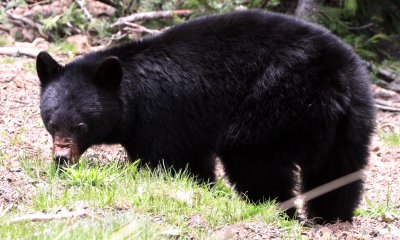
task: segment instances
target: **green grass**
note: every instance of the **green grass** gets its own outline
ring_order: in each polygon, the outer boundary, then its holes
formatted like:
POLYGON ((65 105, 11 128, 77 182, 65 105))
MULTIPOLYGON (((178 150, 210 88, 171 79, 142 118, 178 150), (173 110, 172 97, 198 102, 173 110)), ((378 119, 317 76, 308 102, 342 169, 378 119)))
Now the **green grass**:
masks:
POLYGON ((173 174, 171 170, 160 167, 155 170, 142 169, 138 170, 137 163, 123 166, 115 163, 104 164, 91 162, 85 159, 77 166, 71 166, 60 172, 56 170, 54 166, 48 162, 38 160, 26 159, 21 162, 23 170, 39 183, 31 203, 26 206, 21 210, 14 209, 6 214, 0 221, 0 239, 30 238, 41 239, 54 239, 58 238, 69 239, 107 239, 113 236, 119 236, 122 240, 126 234, 132 239, 160 239, 166 231, 171 230, 177 231, 179 238, 183 239, 193 237, 197 239, 208 239, 212 231, 223 226, 242 221, 262 221, 268 223, 273 223, 284 228, 290 237, 299 237, 301 233, 301 226, 298 222, 286 220, 277 210, 273 203, 258 205, 247 203, 220 179, 213 187, 202 184, 197 184, 191 176, 184 171, 173 174), (90 217, 44 222, 31 222, 10 224, 9 220, 16 216, 39 212, 53 214, 61 209, 76 210, 78 205, 93 212, 90 217), (188 225, 189 219, 195 216, 200 216, 206 222, 206 227, 199 228, 188 225), (155 223, 155 219, 162 219, 161 223, 155 223), (131 223, 135 226, 122 227, 131 223))
POLYGON ((400 133, 398 132, 391 132, 389 133, 380 133, 379 136, 383 141, 386 144, 392 146, 400 146, 400 133))
MULTIPOLYGON (((108 239, 104 236, 114 236, 128 223, 136 220, 133 214, 115 214, 111 215, 107 215, 101 218, 89 217, 82 219, 75 219, 68 221, 35 222, 27 222, 15 224, 0 220, 0 225, 2 226, 2 230, 0 230, 0 235, 2 239, 83 239, 108 239)), ((154 239, 160 231, 157 226, 149 221, 142 220, 137 222, 138 226, 129 233, 132 239, 154 239)))
POLYGON ((24 71, 27 72, 32 73, 36 73, 36 64, 34 60, 29 60, 29 62, 25 63, 23 67, 24 71))
POLYGON ((1 145, 0 148, 0 167, 3 167, 5 164, 5 158, 6 158, 5 154, 1 148, 1 145))
POLYGON ((65 41, 57 41, 53 43, 50 43, 48 51, 51 53, 56 54, 64 54, 68 55, 71 60, 77 53, 77 47, 73 44, 69 42, 65 41))
POLYGON ((14 64, 16 62, 15 58, 11 57, 5 57, 0 60, 0 64, 14 64))
POLYGON ((392 201, 391 194, 391 189, 389 186, 386 193, 386 197, 384 201, 377 202, 371 201, 367 196, 366 199, 367 207, 364 209, 358 209, 355 211, 355 215, 367 218, 380 218, 384 221, 389 222, 394 220, 394 216, 398 216, 400 213, 396 203, 392 201))
POLYGON ((0 36, 0 47, 2 47, 8 45, 8 41, 7 40, 4 36, 0 36))

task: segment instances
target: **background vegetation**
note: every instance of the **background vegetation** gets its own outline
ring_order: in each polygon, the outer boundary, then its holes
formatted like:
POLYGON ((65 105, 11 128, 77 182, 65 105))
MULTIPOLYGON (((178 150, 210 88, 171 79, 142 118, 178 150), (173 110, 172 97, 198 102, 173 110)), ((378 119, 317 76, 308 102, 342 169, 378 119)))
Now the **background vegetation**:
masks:
MULTIPOLYGON (((140 24, 151 29, 160 29, 199 16, 232 11, 236 9, 257 8, 290 14, 295 14, 296 8, 304 1, 284 0, 168 0, 101 0, 101 2, 113 7, 115 11, 112 17, 89 19, 76 1, 72 1, 67 10, 62 13, 45 16, 39 12, 34 14, 33 19, 43 26, 43 31, 50 40, 58 40, 66 36, 75 34, 79 32, 84 32, 100 39, 99 44, 104 43, 121 29, 113 27, 111 23, 121 17, 140 12, 181 9, 190 9, 194 12, 188 16, 182 17, 176 16, 172 18, 144 21, 140 24)), ((394 0, 377 1, 373 0, 305 0, 313 8, 306 13, 306 18, 310 20, 323 25, 342 38, 354 48, 363 58, 377 62, 398 60, 400 56, 400 1, 394 0)), ((5 0, 0 4, 0 22, 7 22, 7 11, 19 7, 40 2, 36 0, 5 0)), ((13 23, 8 22, 8 27, 13 23)), ((17 39, 21 37, 16 34, 17 39)))

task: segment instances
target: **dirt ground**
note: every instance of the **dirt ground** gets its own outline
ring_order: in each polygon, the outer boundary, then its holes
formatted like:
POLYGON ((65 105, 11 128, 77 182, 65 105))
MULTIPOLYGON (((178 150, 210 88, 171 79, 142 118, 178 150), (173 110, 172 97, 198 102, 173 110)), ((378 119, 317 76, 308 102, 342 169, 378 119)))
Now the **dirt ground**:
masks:
MULTIPOLYGON (((22 57, 14 58, 0 56, 0 211, 11 204, 19 208, 30 201, 30 197, 38 185, 19 167, 24 158, 41 156, 45 159, 50 159, 51 148, 51 138, 43 127, 39 112, 39 83, 34 70, 34 59, 22 57)), ((370 162, 365 172, 366 181, 365 188, 365 197, 361 204, 360 208, 367 209, 367 199, 375 203, 386 201, 388 189, 391 189, 391 200, 399 210, 400 206, 400 147, 392 147, 385 145, 375 134, 371 148, 370 162)), ((325 239, 400 239, 400 216, 384 216, 376 218, 364 218, 356 217, 353 223, 344 223, 326 226, 316 226, 304 232, 304 238, 325 239)), ((280 238, 279 230, 270 225, 261 223, 243 222, 217 230, 224 235, 229 234, 240 239, 275 239, 280 238)), ((125 159, 126 155, 120 146, 98 146, 90 149, 85 155, 89 157, 96 157, 112 161, 125 159)), ((395 129, 400 130, 400 114, 378 111, 378 130, 389 126, 395 129)))

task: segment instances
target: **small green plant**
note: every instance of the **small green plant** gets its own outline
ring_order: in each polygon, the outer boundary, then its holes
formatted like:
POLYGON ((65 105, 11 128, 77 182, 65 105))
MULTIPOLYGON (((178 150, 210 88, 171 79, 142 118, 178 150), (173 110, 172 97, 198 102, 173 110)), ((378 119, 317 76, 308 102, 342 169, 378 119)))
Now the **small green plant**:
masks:
POLYGON ((391 132, 387 133, 380 133, 379 136, 383 141, 386 144, 392 146, 400 146, 400 132, 391 132))
POLYGON ((388 221, 392 221, 389 219, 394 217, 392 216, 396 216, 399 214, 399 210, 396 206, 396 203, 393 202, 391 198, 391 187, 388 186, 385 200, 382 202, 378 202, 378 203, 371 201, 367 196, 366 198, 367 208, 365 209, 358 209, 355 211, 355 215, 363 217, 376 218, 381 217, 383 220, 388 221))
POLYGON ((0 64, 14 64, 16 62, 15 58, 9 57, 4 57, 6 58, 2 58, 0 61, 0 64))
POLYGON ((24 71, 31 73, 36 73, 36 63, 32 60, 30 61, 25 64, 24 65, 23 67, 24 71))
MULTIPOLYGON (((106 165, 101 165, 91 166, 84 162, 83 163, 64 168, 61 170, 65 178, 68 182, 68 185, 74 185, 83 186, 81 185, 90 186, 106 186, 112 183, 123 174, 124 171, 127 171, 127 168, 123 169, 115 163, 111 163, 106 165)), ((133 168, 136 166, 132 165, 128 168, 133 168)))
POLYGON ((54 39, 59 39, 67 34, 67 36, 72 34, 71 29, 75 28, 81 30, 86 30, 89 24, 89 22, 86 18, 82 10, 73 2, 68 9, 65 10, 62 14, 54 15, 48 18, 41 19, 43 26, 43 30, 50 36, 54 39))
POLYGON ((101 19, 97 19, 89 24, 88 28, 91 32, 96 33, 99 38, 102 39, 110 38, 111 36, 111 25, 109 21, 101 19))
POLYGON ((26 128, 22 127, 21 127, 14 132, 14 134, 11 139, 10 138, 9 144, 14 146, 15 145, 19 145, 23 143, 24 142, 22 136, 27 132, 29 131, 26 128))
POLYGON ((400 61, 388 60, 384 60, 381 65, 381 67, 388 68, 392 69, 393 70, 398 74, 400 75, 400 61))
POLYGON ((0 150, 0 167, 3 167, 5 164, 5 156, 6 158, 5 154, 1 148, 0 150))
POLYGON ((77 49, 75 45, 69 42, 65 41, 57 41, 55 42, 50 44, 49 47, 48 51, 55 54, 62 54, 73 55, 73 56, 77 54, 77 49))
POLYGON ((7 1, 6 8, 7 9, 19 7, 24 6, 28 5, 27 4, 25 0, 9 0, 11 1, 7 1))
POLYGON ((4 36, 0 36, 0 47, 6 46, 8 43, 8 41, 6 37, 4 36))

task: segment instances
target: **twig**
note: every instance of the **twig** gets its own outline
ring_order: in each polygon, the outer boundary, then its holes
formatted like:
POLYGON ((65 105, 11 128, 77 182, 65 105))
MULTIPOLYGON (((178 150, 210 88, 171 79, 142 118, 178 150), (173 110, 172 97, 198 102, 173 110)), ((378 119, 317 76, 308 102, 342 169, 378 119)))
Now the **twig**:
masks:
POLYGON ((123 25, 127 22, 134 22, 146 20, 150 20, 162 18, 171 18, 174 16, 187 16, 191 14, 193 10, 172 10, 168 11, 156 11, 150 12, 136 13, 126 17, 119 18, 112 26, 113 27, 118 27, 123 25))
POLYGON ((115 7, 119 6, 117 4, 109 0, 97 0, 97 1, 105 4, 115 8, 115 7))
POLYGON ((13 206, 13 203, 10 203, 7 207, 0 212, 0 218, 4 216, 13 206))
POLYGON ((90 22, 93 22, 93 18, 89 11, 88 10, 85 6, 85 0, 76 0, 76 2, 82 10, 90 22))
POLYGON ((327 193, 351 183, 359 180, 362 178, 362 174, 363 170, 360 170, 339 178, 328 183, 324 184, 305 193, 297 197, 295 197, 284 202, 280 204, 279 208, 283 211, 287 210, 291 208, 295 207, 297 198, 302 199, 304 202, 309 201, 317 197, 327 193))
POLYGON ((72 218, 85 215, 87 214, 87 210, 77 210, 79 211, 61 213, 57 214, 49 214, 39 213, 31 214, 19 217, 14 218, 9 222, 13 223, 20 222, 33 221, 31 222, 38 221, 48 221, 66 218, 72 218))
POLYGON ((0 47, 0 55, 18 56, 22 55, 34 58, 36 58, 40 51, 41 50, 36 49, 20 47, 0 47))
POLYGON ((400 108, 390 106, 386 105, 381 105, 383 104, 376 103, 375 106, 378 109, 385 111, 396 112, 400 112, 400 108))
POLYGON ((160 30, 150 29, 143 26, 135 23, 126 22, 122 23, 130 28, 127 28, 132 31, 139 32, 144 32, 152 34, 156 34, 161 32, 160 30))
POLYGON ((47 4, 52 2, 49 0, 41 0, 43 1, 38 1, 30 4, 29 7, 33 7, 38 5, 42 5, 47 4))
POLYGON ((356 27, 350 27, 349 25, 348 29, 353 30, 361 30, 369 28, 373 26, 375 24, 371 23, 369 23, 364 25, 356 27))
POLYGON ((384 100, 391 99, 400 100, 400 95, 394 91, 393 90, 389 90, 381 87, 377 85, 374 85, 373 88, 373 95, 375 99, 386 99, 384 100))
POLYGON ((78 28, 73 26, 70 22, 66 22, 66 25, 71 29, 71 33, 76 34, 76 33, 80 34, 82 31, 78 28))

